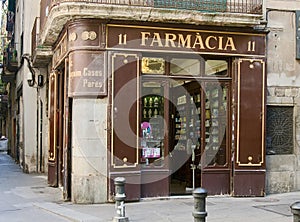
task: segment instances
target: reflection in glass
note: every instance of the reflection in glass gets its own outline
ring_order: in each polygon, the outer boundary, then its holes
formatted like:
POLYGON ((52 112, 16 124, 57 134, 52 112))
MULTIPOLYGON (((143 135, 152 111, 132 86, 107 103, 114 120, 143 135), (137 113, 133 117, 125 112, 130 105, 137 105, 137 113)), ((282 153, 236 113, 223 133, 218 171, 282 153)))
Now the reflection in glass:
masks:
POLYGON ((228 66, 227 61, 221 60, 207 60, 205 63, 205 75, 209 75, 209 76, 213 75, 220 76, 227 76, 228 74, 227 75, 228 66))
POLYGON ((200 75, 200 60, 196 59, 183 59, 175 58, 170 60, 170 74, 173 75, 200 75))
POLYGON ((163 165, 164 153, 164 103, 164 89, 161 84, 161 83, 153 81, 145 81, 142 83, 141 94, 141 106, 142 112, 140 126, 140 140, 141 158, 140 160, 143 165, 148 166, 152 165, 157 166, 163 165))
POLYGON ((228 89, 227 85, 221 85, 218 83, 207 84, 206 91, 206 103, 205 108, 206 112, 205 121, 205 159, 206 161, 205 166, 225 166, 227 162, 226 153, 226 134, 227 112, 227 99, 228 89))

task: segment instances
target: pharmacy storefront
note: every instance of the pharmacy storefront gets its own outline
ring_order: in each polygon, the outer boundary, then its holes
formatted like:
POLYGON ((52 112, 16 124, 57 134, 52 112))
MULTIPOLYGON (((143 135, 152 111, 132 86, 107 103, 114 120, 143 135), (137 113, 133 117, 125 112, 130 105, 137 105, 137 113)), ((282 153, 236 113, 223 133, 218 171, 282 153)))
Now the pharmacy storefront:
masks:
MULTIPOLYGON (((61 99, 63 104, 67 103, 67 114, 61 117, 61 122, 70 123, 72 127, 66 124, 61 128, 67 128, 61 135, 67 134, 70 138, 77 129, 75 105, 81 101, 91 98, 99 100, 105 109, 99 111, 105 119, 105 135, 101 137, 105 145, 105 154, 94 153, 101 162, 89 161, 106 175, 106 180, 95 179, 107 193, 107 199, 111 200, 114 193, 113 178, 125 176, 127 200, 138 200, 143 197, 178 195, 190 194, 194 188, 202 186, 211 194, 230 194, 236 196, 263 196, 265 192, 265 152, 264 148, 265 98, 265 57, 266 37, 265 33, 240 31, 204 30, 200 26, 181 28, 166 26, 144 26, 117 24, 109 24, 92 20, 80 20, 69 24, 65 37, 57 47, 59 53, 54 60, 54 68, 63 73, 65 97, 61 99), (64 121, 66 115, 70 121, 64 121)), ((68 180, 73 192, 79 189, 78 182, 84 173, 77 171, 74 163, 80 155, 73 151, 67 161, 71 162, 72 170, 68 180)), ((62 146, 66 143, 76 148, 75 139, 61 140, 62 146)), ((53 132, 56 127, 53 123, 53 132)))

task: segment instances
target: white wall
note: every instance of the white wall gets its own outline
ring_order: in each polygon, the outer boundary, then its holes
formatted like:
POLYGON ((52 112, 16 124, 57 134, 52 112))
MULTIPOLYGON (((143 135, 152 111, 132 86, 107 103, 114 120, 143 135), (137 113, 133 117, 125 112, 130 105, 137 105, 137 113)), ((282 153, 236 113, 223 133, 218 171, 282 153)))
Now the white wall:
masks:
MULTIPOLYGON (((24 155, 25 159, 24 170, 26 172, 36 172, 37 139, 36 141, 37 109, 37 93, 36 89, 28 86, 27 80, 27 76, 29 72, 27 65, 27 61, 24 61, 24 64, 22 68, 18 73, 17 78, 17 82, 16 86, 17 90, 22 88, 23 102, 23 106, 24 113, 21 113, 20 117, 23 118, 23 127, 24 155)), ((17 49, 18 53, 19 61, 21 61, 21 36, 23 31, 23 54, 31 54, 31 33, 35 18, 39 15, 39 5, 36 0, 19 0, 16 4, 15 41, 17 44, 17 49)))
POLYGON ((296 60, 295 25, 295 12, 277 11, 268 11, 268 27, 270 31, 268 35, 268 86, 300 86, 300 77, 299 73, 300 69, 300 64, 299 60, 296 60))
POLYGON ((300 2, 299 0, 266 0, 266 8, 269 9, 273 9, 290 10, 299 10, 300 8, 299 4, 300 2))

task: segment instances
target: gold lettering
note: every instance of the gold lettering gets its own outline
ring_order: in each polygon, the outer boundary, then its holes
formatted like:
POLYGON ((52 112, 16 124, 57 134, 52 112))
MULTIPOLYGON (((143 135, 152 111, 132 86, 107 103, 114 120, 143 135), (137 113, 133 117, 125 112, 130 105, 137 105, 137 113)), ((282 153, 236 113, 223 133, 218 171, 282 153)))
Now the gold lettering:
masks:
POLYGON ((71 71, 70 74, 69 74, 71 78, 76 77, 80 77, 81 75, 81 71, 71 71))
POLYGON ((184 37, 182 34, 178 34, 178 48, 183 47, 187 48, 191 48, 191 36, 190 34, 186 36, 185 40, 184 37))
POLYGON ((217 38, 214 36, 208 36, 205 41, 205 44, 207 48, 212 50, 216 48, 216 46, 211 46, 210 44, 210 40, 213 39, 216 41, 217 41, 217 38))
POLYGON ((119 45, 126 45, 127 43, 127 34, 122 35, 124 34, 120 34, 118 35, 119 39, 119 45))
MULTIPOLYGON (((141 32, 141 46, 159 47, 163 47, 170 48, 168 47, 177 48, 187 48, 187 49, 191 48, 195 49, 196 48, 203 50, 222 50, 227 51, 225 50, 235 51, 237 50, 235 44, 233 37, 229 37, 210 35, 204 38, 200 33, 196 33, 194 37, 190 34, 164 33, 164 39, 160 34, 162 33, 156 32, 141 32)), ((255 43, 250 42, 248 45, 248 50, 253 51, 255 47, 255 43)))
POLYGON ((219 45, 218 50, 222 50, 223 42, 223 37, 221 36, 219 36, 219 45))
POLYGON ((169 43, 170 43, 172 47, 176 47, 175 45, 175 41, 177 37, 175 34, 170 33, 166 33, 165 36, 165 47, 170 47, 169 43))
POLYGON ((249 41, 248 44, 248 50, 246 51, 253 51, 254 53, 255 49, 255 41, 249 41))
POLYGON ((153 38, 150 46, 153 46, 155 43, 158 44, 159 47, 163 47, 163 45, 161 41, 161 38, 159 33, 154 33, 153 36, 153 38))
POLYGON ((235 48, 234 42, 232 37, 228 37, 227 41, 225 45, 224 50, 228 50, 226 49, 230 47, 231 49, 231 51, 236 51, 236 46, 235 48))
POLYGON ((146 39, 147 41, 150 35, 150 32, 141 32, 142 37, 141 40, 141 46, 146 46, 146 39))
POLYGON ((196 47, 198 44, 200 49, 205 49, 201 35, 198 33, 196 35, 196 39, 195 40, 192 48, 196 48, 196 47))

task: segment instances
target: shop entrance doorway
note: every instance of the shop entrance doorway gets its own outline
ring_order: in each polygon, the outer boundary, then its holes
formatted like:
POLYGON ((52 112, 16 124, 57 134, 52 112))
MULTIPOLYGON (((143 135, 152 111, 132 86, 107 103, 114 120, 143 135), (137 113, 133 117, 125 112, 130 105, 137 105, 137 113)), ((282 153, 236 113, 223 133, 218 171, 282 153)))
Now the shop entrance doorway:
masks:
MULTIPOLYGON (((194 188, 208 185, 210 194, 226 194, 230 193, 231 162, 231 147, 229 142, 230 128, 229 120, 230 118, 230 102, 229 97, 231 81, 226 60, 206 60, 200 59, 177 59, 166 63, 167 74, 153 76, 150 70, 149 74, 147 69, 142 77, 141 116, 142 129, 142 162, 147 165, 160 166, 161 157, 164 157, 170 171, 169 180, 169 191, 171 195, 191 194, 194 188), (148 136, 147 131, 151 132, 148 136)), ((154 64, 155 59, 150 58, 148 61, 154 64)), ((159 58, 156 62, 162 61, 159 58)))
POLYGON ((171 112, 170 119, 171 132, 170 139, 170 168, 172 172, 170 179, 170 194, 190 194, 194 188, 201 185, 200 165, 201 155, 201 86, 195 81, 175 81, 178 83, 173 85, 170 89, 172 96, 172 103, 170 111, 171 112))
POLYGON ((230 129, 228 122, 229 116, 228 107, 230 107, 228 97, 230 82, 214 81, 206 81, 204 80, 200 82, 196 81, 185 81, 183 85, 177 86, 172 88, 173 93, 173 109, 171 109, 171 127, 172 131, 170 140, 172 145, 171 146, 170 167, 173 172, 171 176, 170 187, 171 194, 190 194, 196 187, 205 186, 205 184, 210 184, 208 189, 211 193, 218 194, 230 193, 230 186, 231 164, 230 160, 231 150, 229 143, 228 132, 230 129), (210 178, 206 176, 209 172, 213 172, 215 176, 210 178), (178 89, 180 86, 182 90, 178 89))

